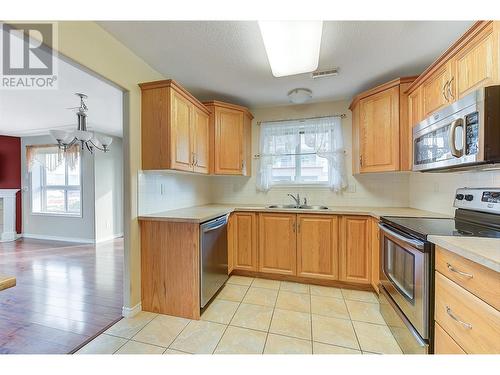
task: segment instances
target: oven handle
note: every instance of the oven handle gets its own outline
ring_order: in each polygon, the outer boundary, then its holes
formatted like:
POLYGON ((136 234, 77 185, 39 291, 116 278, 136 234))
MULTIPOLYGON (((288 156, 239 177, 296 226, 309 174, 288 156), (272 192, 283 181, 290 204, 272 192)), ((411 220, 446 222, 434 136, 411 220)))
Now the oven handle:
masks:
POLYGON ((381 230, 394 237, 406 243, 407 243, 420 250, 423 250, 424 248, 425 243, 421 241, 408 237, 402 235, 390 229, 387 225, 378 223, 378 225, 381 230))

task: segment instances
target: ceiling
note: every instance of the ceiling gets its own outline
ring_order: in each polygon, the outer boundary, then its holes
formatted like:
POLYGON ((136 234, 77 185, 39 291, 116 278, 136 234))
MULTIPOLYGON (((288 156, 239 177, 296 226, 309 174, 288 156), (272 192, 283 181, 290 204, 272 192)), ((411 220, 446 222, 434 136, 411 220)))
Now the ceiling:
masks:
POLYGON ((469 21, 324 21, 319 66, 320 70, 339 67, 339 76, 313 80, 308 74, 277 78, 272 76, 257 21, 107 21, 98 23, 158 71, 167 77, 175 79, 201 100, 215 99, 229 101, 251 107, 258 107, 288 104, 287 93, 294 88, 303 87, 313 90, 313 101, 349 99, 356 93, 400 76, 419 74, 473 24, 469 21))
POLYGON ((0 135, 24 136, 48 134, 49 129, 66 129, 76 130, 77 119, 75 110, 66 109, 79 106, 79 98, 74 95, 75 91, 88 94, 87 104, 88 108, 88 129, 115 136, 122 137, 123 123, 122 119, 123 113, 122 91, 118 88, 62 58, 57 58, 57 89, 9 89, 0 90, 0 135))

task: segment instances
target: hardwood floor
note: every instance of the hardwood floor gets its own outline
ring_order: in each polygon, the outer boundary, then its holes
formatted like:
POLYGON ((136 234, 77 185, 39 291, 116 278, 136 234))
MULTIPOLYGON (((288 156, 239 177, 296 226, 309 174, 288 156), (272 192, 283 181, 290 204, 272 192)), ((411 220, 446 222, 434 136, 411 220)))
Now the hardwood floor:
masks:
POLYGON ((11 275, 17 277, 17 286, 0 292, 0 354, 14 353, 61 354, 71 352, 120 318, 123 301, 123 240, 119 239, 96 245, 80 245, 72 243, 29 239, 21 239, 14 242, 0 243, 0 274, 11 275))

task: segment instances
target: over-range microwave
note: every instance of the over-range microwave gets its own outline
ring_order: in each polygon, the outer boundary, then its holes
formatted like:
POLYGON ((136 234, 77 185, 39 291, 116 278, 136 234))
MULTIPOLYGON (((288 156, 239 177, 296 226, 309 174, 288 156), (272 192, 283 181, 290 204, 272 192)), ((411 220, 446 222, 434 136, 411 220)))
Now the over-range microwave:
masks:
POLYGON ((442 109, 421 122, 413 130, 413 171, 443 171, 476 167, 500 162, 500 85, 479 89, 469 94, 452 104, 442 109))

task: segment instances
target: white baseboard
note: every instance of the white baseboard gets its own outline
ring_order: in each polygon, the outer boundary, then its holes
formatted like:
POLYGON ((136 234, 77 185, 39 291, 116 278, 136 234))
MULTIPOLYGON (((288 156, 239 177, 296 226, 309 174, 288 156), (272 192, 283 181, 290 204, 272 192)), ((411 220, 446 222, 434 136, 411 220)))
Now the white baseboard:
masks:
POLYGON ((139 303, 138 304, 130 308, 131 307, 127 307, 123 306, 122 309, 122 316, 126 318, 130 318, 136 315, 140 312, 142 311, 142 305, 143 304, 139 303))
POLYGON ((123 237, 124 234, 122 233, 118 233, 120 234, 114 234, 95 241, 95 243, 100 243, 109 241, 113 240, 117 238, 123 237))
POLYGON ((78 238, 70 237, 66 237, 52 236, 36 234, 24 233, 19 237, 21 237, 33 239, 50 240, 77 243, 93 244, 95 243, 94 239, 78 238))

